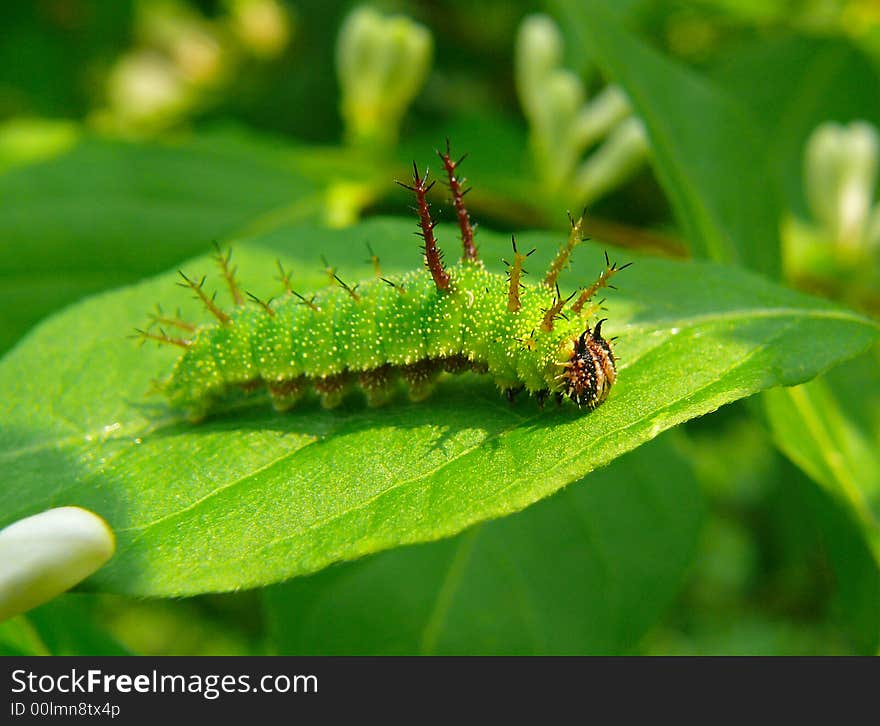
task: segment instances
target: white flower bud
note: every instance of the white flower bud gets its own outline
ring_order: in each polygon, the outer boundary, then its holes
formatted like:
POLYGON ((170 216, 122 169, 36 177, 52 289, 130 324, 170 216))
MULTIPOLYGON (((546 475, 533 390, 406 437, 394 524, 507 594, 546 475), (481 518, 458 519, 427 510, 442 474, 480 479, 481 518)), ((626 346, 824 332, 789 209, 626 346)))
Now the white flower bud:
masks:
POLYGON ((617 86, 608 86, 587 104, 584 83, 577 74, 562 67, 564 46, 562 34, 553 20, 547 15, 532 15, 523 20, 518 33, 515 52, 515 76, 518 95, 530 128, 530 141, 537 170, 545 193, 551 198, 564 197, 573 207, 588 204, 626 179, 643 161, 647 153, 647 139, 641 122, 628 123, 632 110, 627 95, 617 86), (606 142, 594 152, 594 156, 581 163, 583 152, 606 138, 606 142))
POLYGON ((515 81, 521 104, 530 122, 540 124, 545 115, 544 97, 545 93, 545 79, 561 66, 563 55, 563 42, 560 32, 553 20, 545 15, 533 15, 524 19, 519 29, 515 49, 515 81))
POLYGON ((871 124, 856 121, 846 126, 829 122, 819 125, 808 140, 805 155, 805 188, 807 200, 812 213, 830 238, 841 247, 856 250, 862 246, 867 236, 869 219, 877 176, 880 153, 880 137, 871 124))
POLYGON ((268 59, 276 57, 289 45, 292 29, 291 19, 283 5, 276 0, 227 0, 230 7, 232 28, 244 46, 257 57, 268 59))
POLYGON ((96 514, 78 507, 62 507, 53 509, 19 520, 0 531, 0 621, 37 606, 59 595, 95 572, 110 559, 115 549, 115 537, 106 522, 96 514))
POLYGON ((575 191, 579 199, 585 206, 625 181, 641 167, 649 152, 650 148, 643 122, 635 117, 631 117, 618 124, 607 138, 586 160, 581 166, 575 178, 575 191))
POLYGON ((354 10, 344 22, 337 40, 337 70, 341 88, 341 111, 349 139, 355 143, 374 142, 388 144, 395 143, 401 118, 423 84, 430 68, 433 44, 430 32, 423 26, 403 16, 383 16, 371 8, 361 7, 354 10))
POLYGON ((108 79, 108 101, 113 112, 127 125, 145 126, 158 125, 178 116, 190 102, 191 90, 175 65, 162 55, 151 51, 138 51, 123 56, 113 70, 108 79))
POLYGON ((605 88, 583 107, 574 122, 571 131, 572 137, 571 141, 572 145, 579 153, 593 145, 599 140, 604 137, 618 124, 631 114, 631 106, 626 94, 618 86, 610 85, 605 88))

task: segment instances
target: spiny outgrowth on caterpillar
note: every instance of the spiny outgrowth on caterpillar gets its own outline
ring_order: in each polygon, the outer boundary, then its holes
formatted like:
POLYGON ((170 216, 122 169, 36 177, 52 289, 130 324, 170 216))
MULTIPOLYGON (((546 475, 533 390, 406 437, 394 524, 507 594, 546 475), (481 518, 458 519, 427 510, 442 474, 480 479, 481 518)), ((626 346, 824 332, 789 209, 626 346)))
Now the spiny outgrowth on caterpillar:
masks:
POLYGON ((451 279, 443 263, 442 254, 437 245, 433 230, 437 223, 432 220, 427 195, 436 182, 427 183, 428 171, 426 170, 424 177, 420 177, 416 162, 413 162, 413 184, 409 185, 399 182, 397 183, 415 194, 417 203, 416 210, 418 215, 421 232, 419 234, 424 240, 423 250, 425 258, 425 263, 431 274, 438 290, 448 290, 451 279))
POLYGON ((225 325, 229 323, 230 317, 215 304, 216 293, 209 297, 204 290, 204 284, 207 278, 203 276, 198 283, 191 279, 181 271, 177 271, 183 281, 177 285, 187 288, 193 291, 198 299, 202 302, 205 307, 221 324, 225 325))
POLYGON ((615 274, 631 266, 631 262, 618 267, 616 262, 611 264, 606 250, 605 255, 606 266, 595 282, 581 292, 578 298, 572 306, 572 312, 579 314, 587 302, 591 300, 600 289, 604 288, 617 289, 608 282, 615 274))
POLYGON ((403 295, 406 291, 404 286, 400 283, 383 277, 378 278, 384 283, 396 290, 399 294, 403 295))
POLYGON ((514 255, 513 263, 503 260, 508 269, 508 292, 507 309, 511 312, 517 312, 522 308, 520 294, 522 289, 524 289, 522 282, 523 275, 527 274, 523 266, 527 258, 536 251, 533 249, 525 254, 518 251, 515 238, 513 235, 511 239, 514 255))
POLYGON ((526 336, 514 338, 516 341, 521 344, 522 348, 528 352, 532 352, 536 350, 538 345, 537 339, 535 335, 535 329, 533 328, 526 336))
POLYGON ((474 228, 471 222, 469 214, 464 203, 464 197, 471 189, 462 189, 467 180, 456 175, 456 169, 466 158, 467 154, 462 155, 458 160, 454 161, 451 156, 449 139, 446 138, 446 152, 437 152, 443 164, 448 176, 448 183, 460 230, 463 249, 462 260, 478 261, 478 255, 474 240, 474 228))
POLYGON ((336 275, 337 271, 336 267, 331 265, 323 254, 320 258, 324 267, 324 271, 328 278, 330 285, 334 284, 334 279, 336 275))
POLYGON ((272 300, 264 301, 259 298, 251 293, 247 291, 247 296, 249 300, 257 305, 263 309, 270 317, 274 317, 276 313, 275 312, 271 305, 272 300))
MULTIPOLYGON (((275 279, 281 283, 285 297, 295 297, 297 300, 297 304, 303 305, 314 311, 318 309, 314 304, 314 295, 309 298, 305 297, 293 289, 291 283, 292 272, 285 269, 281 261, 276 259, 276 264, 279 274, 275 279)), ((321 256, 322 261, 327 269, 332 269, 327 266, 325 258, 321 256)), ((272 303, 271 299, 268 303, 272 303)))
POLYGON ((291 283, 291 272, 286 271, 281 261, 276 259, 276 264, 280 275, 276 278, 282 285, 285 293, 289 295, 293 294, 291 283))
POLYGON ((551 306, 544 311, 544 315, 541 324, 540 329, 545 332, 551 332, 554 327, 554 321, 563 316, 564 318, 563 309, 568 302, 570 302, 576 293, 576 291, 566 298, 562 298, 559 289, 558 284, 555 287, 555 296, 551 306))
POLYGON ((320 311, 315 302, 316 295, 312 295, 307 298, 295 290, 291 290, 292 295, 297 298, 297 304, 306 307, 314 312, 320 311))
POLYGON ((338 274, 334 274, 334 278, 341 288, 345 290, 354 301, 359 301, 360 297, 356 292, 359 285, 356 285, 353 287, 350 286, 341 279, 338 274))
POLYGON ((167 344, 179 347, 186 348, 190 346, 192 341, 188 338, 169 336, 161 326, 173 327, 191 334, 196 331, 197 326, 182 320, 179 311, 175 317, 166 316, 161 306, 157 304, 155 313, 150 314, 150 323, 146 330, 136 327, 134 338, 139 339, 142 344, 149 340, 162 344, 167 344), (159 333, 152 332, 154 327, 158 327, 159 333))
POLYGON ((375 277, 381 278, 381 269, 380 260, 373 250, 372 246, 369 241, 365 243, 369 254, 369 262, 371 263, 375 277))
POLYGON ((563 298, 557 279, 582 237, 582 219, 571 222, 571 232, 542 280, 528 281, 524 264, 533 251, 523 254, 512 237, 513 259, 507 263, 506 277, 478 265, 466 231, 474 229, 463 203, 463 194, 448 151, 440 156, 449 170, 453 197, 462 227, 464 258, 446 268, 437 245, 427 197, 431 185, 414 164, 412 185, 401 185, 415 193, 417 214, 424 243, 425 266, 405 274, 380 276, 377 256, 368 245, 375 276, 354 285, 322 258, 329 285, 313 293, 301 294, 291 284, 291 274, 278 262, 281 296, 265 300, 240 289, 228 252, 214 256, 234 304, 225 312, 205 290, 205 278, 197 282, 181 272, 181 285, 191 291, 215 320, 196 326, 158 310, 148 328, 137 333, 142 342, 150 340, 184 349, 172 372, 159 386, 173 405, 187 409, 193 418, 200 418, 230 398, 264 388, 276 410, 287 410, 313 392, 327 408, 338 405, 351 389, 360 389, 370 406, 384 405, 403 383, 413 401, 429 396, 440 374, 469 372, 489 375, 511 402, 523 390, 535 396, 540 406, 551 396, 559 402, 568 396, 577 406, 592 409, 604 401, 617 378, 616 359, 610 341, 602 338, 602 319, 591 329, 590 322, 601 303, 586 305, 600 288, 613 288, 611 276, 629 266, 612 264, 606 255, 605 268, 594 283, 563 298), (170 336, 165 330, 182 331, 170 336))
POLYGON ((152 340, 162 344, 168 344, 183 348, 187 348, 191 345, 191 341, 187 339, 170 336, 161 329, 159 333, 155 333, 149 330, 136 328, 134 337, 139 339, 142 343, 148 340, 152 340))
POLYGON ((545 277, 544 284, 551 289, 555 286, 560 274, 569 262, 572 253, 574 249, 583 239, 583 225, 584 213, 575 221, 569 213, 569 218, 571 229, 567 242, 562 246, 551 264, 545 277))
POLYGON ((234 303, 238 306, 244 306, 244 298, 235 278, 236 268, 231 266, 231 258, 232 252, 230 248, 225 254, 221 251, 218 243, 214 242, 215 252, 215 260, 227 285, 234 303))
POLYGON ((192 332, 196 330, 197 325, 182 320, 179 309, 174 317, 166 316, 160 305, 157 304, 155 313, 150 314, 151 323, 150 327, 157 325, 161 327, 163 325, 174 327, 188 332, 192 332))

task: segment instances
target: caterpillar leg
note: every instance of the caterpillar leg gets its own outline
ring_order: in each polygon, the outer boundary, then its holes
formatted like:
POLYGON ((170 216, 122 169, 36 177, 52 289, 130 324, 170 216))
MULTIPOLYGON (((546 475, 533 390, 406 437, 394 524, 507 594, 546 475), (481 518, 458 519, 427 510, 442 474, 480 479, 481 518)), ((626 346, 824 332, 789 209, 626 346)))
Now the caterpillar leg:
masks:
POLYGON ((291 379, 279 381, 268 382, 267 386, 273 407, 276 411, 283 412, 291 409, 297 404, 304 394, 307 388, 305 379, 302 377, 291 379))
POLYGON ((409 387, 409 399, 415 402, 421 401, 428 397, 432 392, 437 378, 442 369, 442 365, 438 361, 432 360, 426 360, 402 367, 401 376, 409 387))
POLYGON ((344 373, 340 374, 318 378, 314 380, 314 389, 319 395, 323 407, 329 409, 337 407, 342 401, 350 386, 351 380, 347 374, 344 373))
POLYGON ((377 407, 385 405, 393 397, 396 381, 396 377, 392 366, 386 365, 378 368, 360 373, 358 377, 358 384, 364 392, 369 407, 377 407))
POLYGON ((451 374, 459 374, 468 371, 474 370, 474 364, 464 355, 456 355, 443 358, 442 365, 444 371, 451 374))
POLYGON ((514 404, 518 395, 526 388, 522 385, 513 387, 509 387, 504 390, 504 394, 509 404, 514 404))

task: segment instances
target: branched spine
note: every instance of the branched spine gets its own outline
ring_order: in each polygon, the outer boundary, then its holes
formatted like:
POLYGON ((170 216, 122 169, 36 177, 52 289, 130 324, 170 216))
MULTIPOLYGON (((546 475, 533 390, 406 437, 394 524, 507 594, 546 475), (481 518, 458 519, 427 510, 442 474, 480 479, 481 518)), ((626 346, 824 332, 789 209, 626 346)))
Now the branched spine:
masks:
POLYGON ((203 288, 206 278, 204 277, 197 283, 185 275, 182 271, 178 271, 184 282, 178 284, 182 287, 188 288, 192 290, 205 306, 207 310, 217 318, 220 323, 225 325, 229 323, 230 319, 228 315, 221 310, 216 304, 214 299, 215 295, 208 297, 203 288))
POLYGON ((369 241, 366 244, 370 257, 369 261, 372 265, 374 274, 377 278, 381 278, 381 269, 380 260, 378 256, 374 251, 369 241))
POLYGON ((292 272, 286 271, 279 258, 275 260, 279 271, 279 277, 275 279, 281 282, 285 293, 289 295, 292 294, 292 289, 290 280, 292 272))
POLYGON ((180 338, 176 338, 169 336, 160 327, 160 333, 155 333, 136 328, 136 337, 141 339, 142 341, 151 340, 164 344, 174 345, 178 347, 187 348, 191 345, 191 340, 180 338))
POLYGON ((522 282, 523 275, 527 273, 523 266, 526 259, 536 251, 533 249, 525 254, 520 253, 517 248, 515 239, 512 235, 512 244, 514 255, 513 263, 504 262, 508 267, 508 300, 507 307, 510 312, 518 312, 521 308, 521 301, 520 292, 523 287, 522 282))
POLYGON ((356 290, 359 285, 352 287, 343 281, 338 275, 334 275, 334 278, 339 285, 350 295, 353 300, 358 301, 360 300, 360 296, 357 294, 356 290))
POLYGON ((555 287, 555 298, 550 308, 546 309, 541 325, 541 330, 545 332, 549 332, 553 330, 554 322, 557 318, 563 316, 562 311, 565 306, 575 295, 576 291, 566 298, 562 298, 557 284, 555 287))
POLYGON ((562 246, 550 266, 544 281, 544 284, 551 289, 556 285, 559 275, 569 262, 572 253, 574 249, 583 239, 583 226, 584 214, 576 221, 569 215, 569 219, 571 226, 571 230, 566 244, 562 246))
POLYGON ((442 254, 437 245, 433 230, 436 223, 432 221, 427 195, 436 182, 427 183, 427 169, 424 178, 420 177, 416 162, 413 162, 413 185, 408 185, 398 182, 402 186, 415 194, 417 205, 416 209, 421 230, 418 234, 423 238, 424 242, 423 250, 426 264, 432 276, 438 290, 444 291, 449 289, 451 280, 450 276, 443 264, 442 254))
POLYGON ((151 321, 151 325, 168 325, 188 332, 192 332, 196 330, 196 325, 185 321, 181 319, 179 309, 175 317, 169 317, 165 315, 160 305, 156 304, 156 312, 150 315, 151 321))
POLYGON ((271 317, 275 317, 275 312, 270 305, 273 300, 264 301, 259 298, 251 293, 247 291, 247 295, 250 301, 262 307, 265 312, 271 317))
POLYGON ((474 240, 474 228, 470 220, 469 214, 464 203, 464 196, 471 190, 462 188, 467 179, 457 177, 455 171, 468 155, 466 153, 455 162, 451 156, 449 139, 446 138, 446 152, 437 152, 445 168, 448 178, 449 187, 457 217, 460 230, 463 249, 462 259, 474 261, 478 260, 478 255, 474 240))
POLYGON ((224 254, 221 250, 219 244, 215 242, 215 259, 227 284, 232 298, 235 304, 239 306, 244 306, 244 299, 240 289, 235 278, 237 267, 231 267, 231 248, 224 254))
POLYGON ((609 284, 609 280, 617 273, 631 266, 633 262, 630 262, 618 267, 616 262, 611 263, 606 250, 605 255, 606 267, 600 274, 596 281, 587 288, 582 291, 578 298, 572 306, 572 310, 575 314, 579 314, 587 302, 592 299, 599 290, 607 287, 615 290, 614 286, 609 284))

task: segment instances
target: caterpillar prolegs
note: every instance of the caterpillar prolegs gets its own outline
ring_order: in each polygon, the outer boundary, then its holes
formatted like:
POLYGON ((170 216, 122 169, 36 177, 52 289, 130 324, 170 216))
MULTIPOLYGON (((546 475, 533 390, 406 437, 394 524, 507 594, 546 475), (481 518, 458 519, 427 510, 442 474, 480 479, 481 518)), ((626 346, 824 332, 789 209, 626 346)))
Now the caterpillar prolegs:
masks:
POLYGON ((512 239, 513 255, 505 275, 487 271, 478 256, 472 223, 464 204, 464 180, 456 176, 461 159, 454 161, 447 150, 439 153, 447 178, 461 234, 463 258, 447 266, 437 243, 427 195, 432 186, 414 164, 412 184, 401 184, 415 195, 425 267, 405 274, 372 279, 351 287, 335 276, 336 284, 308 296, 295 292, 282 269, 283 295, 268 303, 241 292, 228 256, 218 252, 217 260, 235 307, 225 312, 204 289, 204 278, 197 282, 181 273, 182 285, 192 290, 215 319, 212 324, 198 326, 160 315, 153 320, 163 327, 137 331, 141 337, 181 347, 184 351, 160 389, 174 406, 184 408, 196 419, 210 412, 234 390, 266 388, 276 410, 287 410, 312 390, 326 407, 336 406, 351 388, 360 388, 371 406, 388 402, 402 379, 414 401, 428 397, 439 374, 473 371, 490 375, 510 400, 523 389, 534 395, 541 405, 550 396, 571 399, 577 406, 592 410, 604 401, 617 377, 614 352, 602 331, 604 319, 589 325, 600 306, 592 298, 623 268, 609 262, 594 283, 563 298, 556 281, 583 235, 583 219, 571 220, 571 232, 541 281, 527 282, 524 264, 531 253, 522 253, 512 239), (167 326, 181 331, 178 337, 164 332, 167 326))

